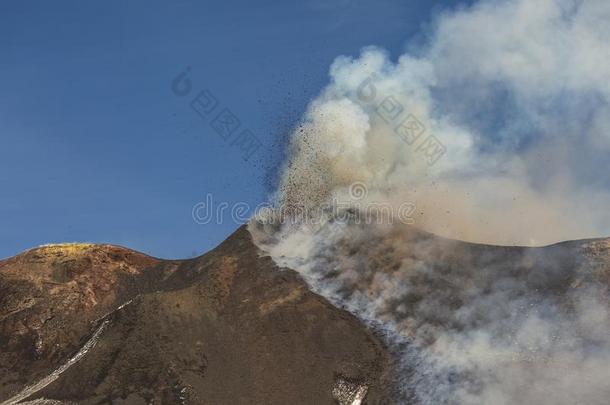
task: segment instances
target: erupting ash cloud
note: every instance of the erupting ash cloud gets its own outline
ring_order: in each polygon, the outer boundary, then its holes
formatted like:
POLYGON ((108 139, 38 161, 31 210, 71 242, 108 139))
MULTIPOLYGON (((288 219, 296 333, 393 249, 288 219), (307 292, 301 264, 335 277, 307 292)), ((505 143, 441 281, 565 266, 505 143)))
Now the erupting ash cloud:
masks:
POLYGON ((383 49, 366 47, 358 58, 338 57, 330 68, 331 82, 313 102, 292 138, 292 150, 275 198, 284 209, 296 206, 314 210, 334 200, 350 200, 349 186, 358 181, 368 186, 367 202, 397 205, 409 201, 417 207, 414 217, 417 229, 398 224, 364 224, 327 218, 315 224, 269 224, 268 218, 254 218, 249 227, 256 243, 280 264, 298 270, 315 290, 384 332, 397 355, 397 399, 422 404, 575 404, 605 404, 610 396, 610 315, 608 300, 610 246, 604 241, 574 242, 540 249, 478 245, 444 238, 499 245, 543 245, 561 240, 610 235, 608 165, 610 156, 610 2, 604 0, 522 0, 502 1, 482 0, 473 6, 446 13, 436 20, 425 45, 412 48, 394 62, 383 49), (399 126, 417 122, 438 142, 443 153, 432 156, 416 133, 399 126))
POLYGON ((521 1, 483 1, 470 8, 443 15, 436 22, 428 44, 403 55, 394 63, 383 49, 366 47, 359 58, 338 57, 330 68, 331 82, 310 106, 301 126, 294 133, 292 154, 285 171, 278 198, 285 204, 316 204, 346 190, 353 181, 366 183, 372 200, 394 203, 410 201, 418 207, 417 225, 422 228, 444 236, 476 242, 515 245, 541 245, 563 240, 607 235, 610 230, 608 179, 604 172, 610 162, 610 4, 606 1, 547 0, 521 1), (431 167, 419 147, 425 136, 410 144, 398 134, 400 121, 390 122, 379 103, 397 101, 404 111, 401 118, 412 115, 447 149, 444 155, 431 167))

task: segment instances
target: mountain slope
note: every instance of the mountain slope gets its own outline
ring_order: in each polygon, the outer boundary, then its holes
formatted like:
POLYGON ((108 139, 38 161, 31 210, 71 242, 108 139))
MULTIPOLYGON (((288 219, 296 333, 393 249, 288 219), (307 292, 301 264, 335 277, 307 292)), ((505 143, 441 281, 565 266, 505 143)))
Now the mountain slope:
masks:
POLYGON ((68 402, 89 403, 174 403, 235 404, 243 403, 296 404, 348 403, 356 396, 349 388, 365 387, 368 403, 380 403, 384 397, 383 386, 389 360, 383 345, 356 318, 309 291, 299 276, 291 270, 277 268, 270 258, 261 256, 243 227, 214 250, 199 258, 181 261, 161 261, 119 247, 88 245, 66 245, 33 250, 0 263, 0 288, 2 292, 0 334, 3 344, 0 350, 0 401, 7 400, 59 368, 61 373, 24 399, 46 398, 68 402), (88 350, 65 370, 60 368, 84 347, 88 350), (342 394, 336 387, 349 385, 342 394))

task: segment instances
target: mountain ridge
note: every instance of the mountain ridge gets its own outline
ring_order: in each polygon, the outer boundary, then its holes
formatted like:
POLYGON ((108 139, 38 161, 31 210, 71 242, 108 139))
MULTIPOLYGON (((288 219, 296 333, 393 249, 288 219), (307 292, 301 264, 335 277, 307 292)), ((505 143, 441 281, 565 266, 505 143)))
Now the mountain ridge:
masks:
POLYGON ((337 393, 333 389, 339 380, 366 385, 368 399, 378 404, 384 397, 383 379, 388 372, 389 359, 383 344, 352 315, 334 307, 323 298, 311 292, 296 272, 280 269, 254 246, 246 227, 241 227, 215 249, 197 258, 165 261, 111 245, 88 245, 75 255, 51 249, 45 257, 39 249, 0 262, 0 290, 6 292, 0 302, 4 318, 0 317, 0 338, 2 342, 0 374, 0 401, 6 401, 59 368, 82 348, 102 322, 108 322, 93 347, 49 384, 26 396, 23 400, 42 398, 67 402, 96 403, 334 403, 337 393), (5 310, 20 305, 20 311, 9 313, 5 310), (93 298, 83 293, 95 289, 93 298))

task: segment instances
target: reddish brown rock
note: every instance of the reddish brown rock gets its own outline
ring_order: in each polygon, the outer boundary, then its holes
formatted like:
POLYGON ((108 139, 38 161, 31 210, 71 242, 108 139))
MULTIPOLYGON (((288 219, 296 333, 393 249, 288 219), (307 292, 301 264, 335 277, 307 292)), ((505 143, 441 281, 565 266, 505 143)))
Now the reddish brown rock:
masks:
POLYGON ((0 402, 11 398, 28 386, 43 380, 45 386, 32 388, 25 400, 40 398, 78 403, 305 404, 335 404, 333 389, 339 379, 367 385, 367 403, 384 403, 389 358, 381 342, 353 316, 329 304, 326 300, 311 292, 295 271, 277 268, 269 257, 261 257, 245 228, 241 228, 214 251, 195 259, 180 261, 162 261, 122 248, 106 245, 58 245, 34 249, 0 263, 0 402), (48 384, 45 378, 91 342, 92 336, 96 340, 90 349, 48 384))

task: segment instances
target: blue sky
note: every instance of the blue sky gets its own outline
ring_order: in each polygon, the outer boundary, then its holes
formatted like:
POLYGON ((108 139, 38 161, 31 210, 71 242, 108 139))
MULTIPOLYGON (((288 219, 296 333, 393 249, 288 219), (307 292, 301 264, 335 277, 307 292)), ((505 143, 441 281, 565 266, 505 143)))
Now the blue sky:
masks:
POLYGON ((282 144, 312 98, 328 83, 328 67, 337 55, 357 55, 363 46, 378 44, 398 56, 409 39, 420 34, 432 15, 454 2, 426 2, 406 0, 266 1, 254 2, 232 0, 220 2, 107 1, 103 2, 60 1, 0 2, 0 86, 2 93, 0 100, 0 257, 11 256, 25 249, 45 243, 81 241, 120 244, 160 257, 179 258, 204 253, 229 235, 238 226, 228 218, 220 224, 196 224, 191 209, 209 193, 217 202, 258 204, 264 200, 273 182, 274 169, 283 161, 282 144), (189 100, 172 94, 171 81, 188 65, 194 91, 208 89, 218 100, 220 107, 229 108, 262 142, 267 151, 245 163, 238 148, 225 141, 189 107, 189 100))

